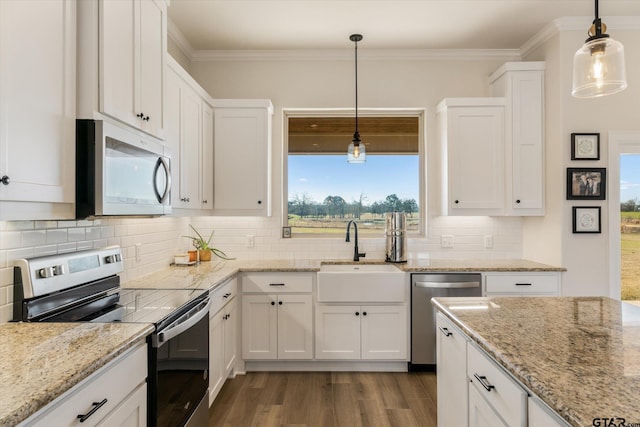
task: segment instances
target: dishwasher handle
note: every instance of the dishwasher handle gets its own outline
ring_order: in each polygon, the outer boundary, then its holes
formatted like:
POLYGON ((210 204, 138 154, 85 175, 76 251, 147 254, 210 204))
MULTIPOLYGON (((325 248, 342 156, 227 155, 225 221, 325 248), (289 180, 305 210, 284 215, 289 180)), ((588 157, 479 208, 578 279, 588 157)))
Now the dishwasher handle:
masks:
POLYGON ((169 341, 169 340, 190 328, 196 324, 206 316, 209 314, 209 310, 212 302, 208 296, 204 301, 186 313, 165 329, 157 334, 158 347, 169 341))
POLYGON ((475 288, 480 287, 480 282, 476 281, 452 282, 426 281, 415 281, 413 286, 420 288, 429 288, 450 289, 471 288, 475 288))

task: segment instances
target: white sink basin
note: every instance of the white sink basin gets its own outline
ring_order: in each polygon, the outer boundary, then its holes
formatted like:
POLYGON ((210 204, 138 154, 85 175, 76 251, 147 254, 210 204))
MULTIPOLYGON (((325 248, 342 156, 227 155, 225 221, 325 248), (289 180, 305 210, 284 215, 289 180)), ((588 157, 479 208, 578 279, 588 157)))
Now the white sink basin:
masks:
POLYGON ((342 302, 363 303, 386 302, 405 302, 408 288, 408 278, 405 272, 390 264, 322 264, 317 276, 317 301, 322 302, 342 302))

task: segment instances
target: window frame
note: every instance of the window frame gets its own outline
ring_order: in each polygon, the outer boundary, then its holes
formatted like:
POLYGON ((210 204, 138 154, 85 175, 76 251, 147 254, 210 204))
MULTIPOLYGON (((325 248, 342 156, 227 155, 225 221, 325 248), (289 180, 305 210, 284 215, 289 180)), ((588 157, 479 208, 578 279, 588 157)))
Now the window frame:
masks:
MULTIPOLYGON (((425 237, 427 228, 426 224, 427 212, 427 191, 426 166, 427 162, 426 153, 425 123, 426 109, 422 108, 358 108, 358 117, 386 117, 393 116, 418 117, 418 145, 419 167, 419 189, 418 202, 421 207, 419 215, 420 221, 419 232, 408 234, 407 237, 425 237)), ((288 227, 288 190, 289 186, 288 171, 288 159, 289 153, 288 148, 289 130, 288 126, 289 118, 318 117, 351 117, 355 115, 355 108, 319 108, 313 109, 291 108, 282 108, 283 131, 282 135, 283 143, 281 180, 281 193, 282 197, 281 214, 281 227, 288 227)), ((302 233, 295 234, 291 233, 291 238, 339 238, 344 238, 340 235, 330 234, 324 235, 320 234, 302 233)), ((362 238, 373 238, 362 235, 362 238)), ((345 142, 345 157, 347 144, 345 142)))

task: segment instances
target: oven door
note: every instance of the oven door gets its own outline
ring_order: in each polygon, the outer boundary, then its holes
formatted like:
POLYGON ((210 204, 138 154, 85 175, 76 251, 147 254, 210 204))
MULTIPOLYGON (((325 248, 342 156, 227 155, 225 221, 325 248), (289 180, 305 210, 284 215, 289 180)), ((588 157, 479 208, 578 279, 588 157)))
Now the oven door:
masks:
POLYGON ((151 347, 149 365, 149 426, 174 427, 186 425, 197 409, 204 408, 205 416, 208 411, 208 386, 209 346, 209 317, 210 299, 206 296, 181 314, 166 327, 162 327, 151 336, 151 347))

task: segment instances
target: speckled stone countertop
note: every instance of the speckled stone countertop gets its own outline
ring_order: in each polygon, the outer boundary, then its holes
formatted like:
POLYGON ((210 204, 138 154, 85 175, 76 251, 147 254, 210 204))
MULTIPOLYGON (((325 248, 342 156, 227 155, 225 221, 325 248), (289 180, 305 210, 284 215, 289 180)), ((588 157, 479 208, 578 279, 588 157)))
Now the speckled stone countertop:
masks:
MULTIPOLYGON (((365 260, 358 262, 347 260, 231 260, 227 261, 214 259, 210 262, 204 262, 190 266, 170 266, 160 271, 123 283, 122 288, 152 288, 167 289, 171 288, 206 289, 213 289, 235 275, 241 272, 288 272, 292 271, 313 272, 318 272, 323 264, 385 264, 384 260, 365 260)), ((486 272, 490 271, 501 272, 521 272, 564 271, 566 269, 526 260, 484 260, 460 259, 456 260, 440 259, 425 259, 393 264, 402 271, 415 273, 420 272, 452 272, 463 271, 486 272)))
POLYGON ((48 323, 0 323, 0 414, 0 426, 13 426, 27 418, 113 359, 136 344, 144 342, 147 335, 153 332, 153 324, 48 323))
POLYGON ((626 419, 626 426, 640 421, 640 307, 607 298, 593 297, 578 298, 562 297, 496 297, 492 298, 435 298, 431 302, 507 370, 572 426, 592 426, 595 418, 620 417, 626 419))

